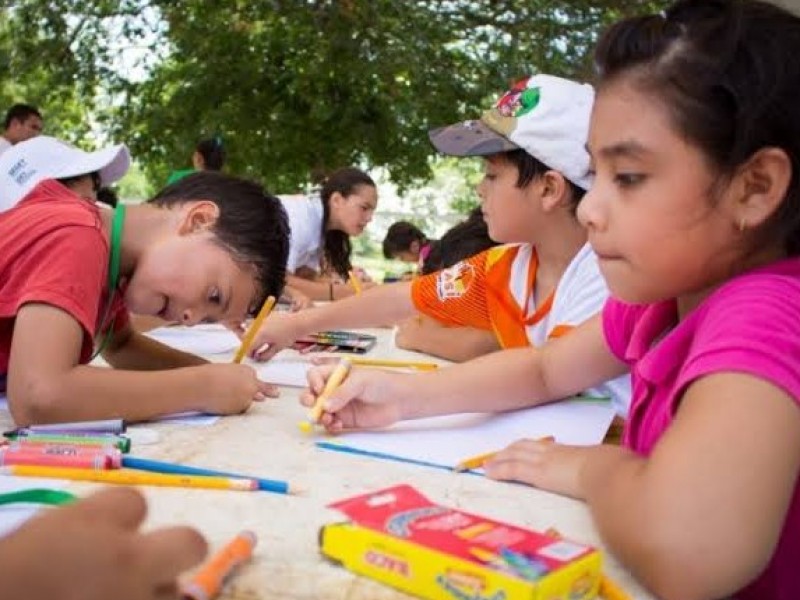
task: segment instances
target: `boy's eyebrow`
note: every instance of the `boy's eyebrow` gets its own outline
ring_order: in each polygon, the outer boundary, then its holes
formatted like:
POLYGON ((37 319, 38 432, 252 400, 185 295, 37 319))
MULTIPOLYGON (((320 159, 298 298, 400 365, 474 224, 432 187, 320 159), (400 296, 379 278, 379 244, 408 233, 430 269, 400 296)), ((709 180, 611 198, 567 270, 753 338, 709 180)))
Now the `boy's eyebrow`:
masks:
MULTIPOLYGON (((607 158, 627 157, 640 158, 643 156, 652 154, 652 152, 636 141, 631 140, 627 140, 601 148, 597 153, 607 158)), ((593 155, 587 143, 584 147, 591 157, 593 155)))

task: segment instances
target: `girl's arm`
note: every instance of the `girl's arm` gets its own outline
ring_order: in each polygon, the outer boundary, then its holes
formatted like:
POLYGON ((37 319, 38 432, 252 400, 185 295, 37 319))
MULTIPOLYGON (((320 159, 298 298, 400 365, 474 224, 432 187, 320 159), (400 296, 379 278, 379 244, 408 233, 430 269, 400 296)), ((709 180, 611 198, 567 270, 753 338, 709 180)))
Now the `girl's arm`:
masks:
MULTIPOLYGON (((627 372, 627 366, 616 359, 607 348, 601 330, 600 317, 596 316, 575 329, 569 335, 551 341, 540 348, 523 348, 499 351, 483 357, 434 372, 416 375, 400 375, 377 370, 354 369, 327 402, 322 423, 331 430, 384 426, 396 421, 463 412, 496 412, 516 409, 565 398, 627 372)), ((310 391, 300 398, 303 403, 313 402, 315 395, 320 393, 333 368, 329 366, 312 369, 309 373, 310 391)))
POLYGON ((407 419, 459 412, 493 412, 516 409, 568 397, 627 372, 627 366, 616 359, 607 348, 601 328, 601 318, 597 315, 577 327, 568 335, 550 341, 540 348, 522 348, 500 351, 435 372, 418 375, 410 398, 403 398, 403 413, 407 419))
POLYGON ((747 374, 726 373, 707 376, 693 383, 686 391, 674 421, 647 460, 628 451, 611 447, 592 449, 581 471, 581 487, 602 535, 614 552, 647 586, 663 599, 689 600, 727 597, 755 579, 767 564, 774 551, 800 471, 800 412, 797 401, 772 384, 747 374))
POLYGON ((395 343, 400 348, 429 354, 456 362, 463 362, 489 353, 500 349, 497 340, 493 332, 469 327, 445 327, 433 319, 420 315, 401 322, 395 335, 395 343))
POLYGON ((205 364, 178 369, 144 372, 119 370, 78 364, 84 337, 84 330, 71 315, 56 307, 44 304, 26 304, 18 312, 15 320, 8 375, 8 394, 10 410, 15 421, 19 426, 34 423, 87 420, 117 417, 137 421, 175 412, 198 410, 219 414, 242 413, 254 399, 263 399, 271 387, 258 381, 252 368, 246 365, 222 364, 205 364))
POLYGON ((140 371, 173 369, 182 367, 206 364, 208 361, 196 355, 176 349, 144 335, 129 325, 119 330, 114 332, 102 354, 103 359, 114 368, 140 371))

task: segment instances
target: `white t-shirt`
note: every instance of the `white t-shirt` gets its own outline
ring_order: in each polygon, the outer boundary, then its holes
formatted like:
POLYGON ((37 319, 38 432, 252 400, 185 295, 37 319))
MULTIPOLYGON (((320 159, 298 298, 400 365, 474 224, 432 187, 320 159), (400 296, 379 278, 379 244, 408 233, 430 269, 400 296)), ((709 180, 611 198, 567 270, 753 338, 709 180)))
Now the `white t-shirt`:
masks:
POLYGON ((323 220, 323 206, 320 198, 317 194, 306 195, 294 195, 278 196, 287 214, 291 234, 289 255, 287 263, 287 269, 289 273, 293 273, 301 267, 307 267, 316 271, 320 271, 323 246, 322 224, 323 220))
POLYGON ((0 155, 10 148, 11 148, 13 144, 3 136, 1 134, 0 137, 0 155))

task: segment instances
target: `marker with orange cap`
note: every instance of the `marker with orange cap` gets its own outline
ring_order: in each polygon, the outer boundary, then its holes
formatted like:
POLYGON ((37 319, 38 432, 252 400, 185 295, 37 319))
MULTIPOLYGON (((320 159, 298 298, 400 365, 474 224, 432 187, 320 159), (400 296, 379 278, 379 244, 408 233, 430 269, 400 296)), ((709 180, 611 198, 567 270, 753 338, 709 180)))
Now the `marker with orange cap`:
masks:
POLYGON ((245 530, 241 532, 206 563, 199 570, 181 589, 181 596, 183 600, 210 600, 218 595, 225 583, 239 566, 251 558, 258 539, 254 532, 245 530))

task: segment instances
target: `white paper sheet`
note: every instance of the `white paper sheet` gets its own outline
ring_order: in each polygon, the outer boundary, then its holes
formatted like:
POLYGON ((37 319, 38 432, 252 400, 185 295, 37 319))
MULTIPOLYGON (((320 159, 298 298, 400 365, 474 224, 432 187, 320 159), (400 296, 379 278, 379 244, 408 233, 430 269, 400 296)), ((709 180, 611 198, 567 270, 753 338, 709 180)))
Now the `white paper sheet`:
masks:
POLYGON ((307 360, 294 357, 283 357, 279 354, 267 363, 250 363, 256 370, 260 380, 278 385, 294 387, 306 387, 307 383, 306 373, 311 368, 312 364, 307 360))
POLYGON ((591 445, 601 443, 614 417, 614 409, 609 401, 574 399, 508 413, 494 414, 459 414, 403 422, 382 431, 345 433, 320 440, 316 444, 323 448, 445 468, 452 468, 464 459, 481 454, 500 450, 519 439, 535 439, 553 435, 558 443, 577 445, 591 445))
MULTIPOLYGON (((7 535, 44 507, 37 504, 10 504, 0 506, 0 537, 7 535)), ((54 489, 64 489, 68 482, 54 479, 41 479, 0 475, 0 493, 7 493, 29 489, 41 488, 54 489)))
POLYGON ((149 337, 177 349, 197 355, 213 355, 234 352, 239 346, 240 340, 233 332, 218 324, 202 324, 191 327, 175 326, 158 328, 145 333, 149 337))

